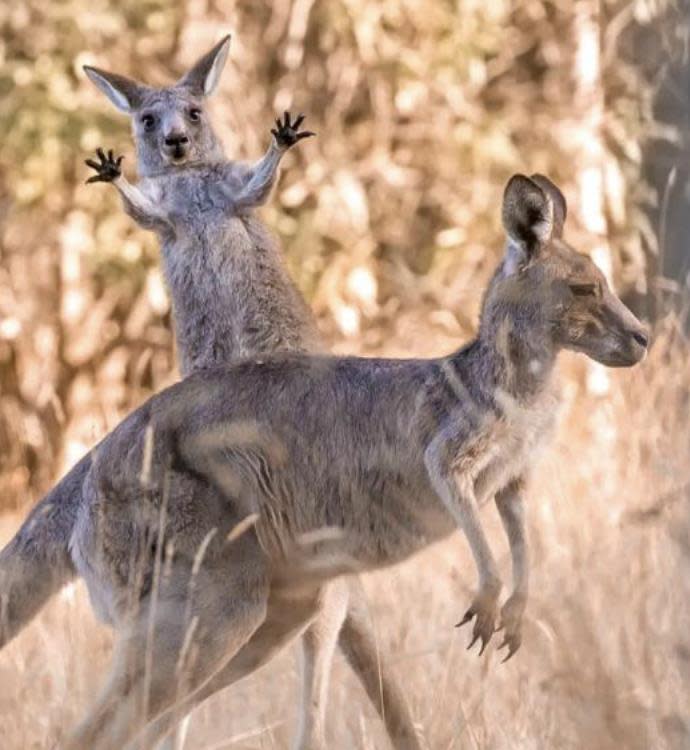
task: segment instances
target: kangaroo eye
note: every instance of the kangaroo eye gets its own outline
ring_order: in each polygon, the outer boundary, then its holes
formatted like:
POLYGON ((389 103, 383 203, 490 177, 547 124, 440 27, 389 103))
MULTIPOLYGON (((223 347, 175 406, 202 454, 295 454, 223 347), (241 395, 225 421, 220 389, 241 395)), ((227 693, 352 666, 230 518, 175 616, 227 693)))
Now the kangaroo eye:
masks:
POLYGON ((141 122, 143 123, 145 131, 152 131, 155 125, 155 120, 154 116, 150 114, 142 115, 141 122))
POLYGON ((190 108, 188 115, 189 115, 189 119, 193 122, 198 122, 201 118, 201 110, 197 108, 192 108, 191 110, 190 108))
POLYGON ((591 296, 596 296, 597 292, 597 285, 593 283, 583 283, 581 284, 576 284, 570 285, 570 289, 574 296, 584 297, 591 296))

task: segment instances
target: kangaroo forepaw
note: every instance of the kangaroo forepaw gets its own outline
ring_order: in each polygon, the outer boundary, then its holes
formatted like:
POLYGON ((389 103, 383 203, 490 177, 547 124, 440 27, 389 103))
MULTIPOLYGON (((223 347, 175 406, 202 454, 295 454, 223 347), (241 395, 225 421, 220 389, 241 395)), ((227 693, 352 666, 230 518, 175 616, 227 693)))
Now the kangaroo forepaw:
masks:
POLYGON ((287 149, 296 144, 299 140, 317 135, 311 131, 300 131, 299 129, 306 116, 300 113, 292 123, 290 113, 285 111, 282 123, 280 119, 276 119, 276 128, 271 130, 277 144, 281 148, 287 149))
POLYGON ((122 156, 115 158, 112 150, 108 151, 107 156, 102 148, 97 148, 96 153, 100 162, 90 159, 85 160, 85 164, 96 171, 96 174, 85 180, 87 184, 100 181, 105 182, 111 182, 121 176, 121 163, 124 157, 122 156))
POLYGON ((498 590, 492 589, 488 590, 480 590, 462 619, 455 627, 460 627, 474 619, 475 619, 471 641, 467 650, 472 648, 477 641, 481 639, 481 646, 479 654, 481 656, 496 629, 495 625, 498 611, 497 603, 498 599, 498 590))
POLYGON ((503 606, 501 610, 501 622, 499 628, 504 630, 504 635, 503 640, 498 649, 508 648, 508 650, 505 656, 502 660, 503 663, 510 659, 520 647, 522 638, 521 632, 522 628, 522 620, 526 603, 526 596, 519 594, 513 594, 508 599, 503 606))

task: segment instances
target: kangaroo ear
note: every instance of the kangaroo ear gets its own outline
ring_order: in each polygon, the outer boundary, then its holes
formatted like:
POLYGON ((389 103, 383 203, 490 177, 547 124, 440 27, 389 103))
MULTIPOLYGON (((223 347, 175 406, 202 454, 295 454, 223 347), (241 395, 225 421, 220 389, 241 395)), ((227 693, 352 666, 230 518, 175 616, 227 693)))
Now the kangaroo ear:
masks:
POLYGON ((130 79, 120 75, 107 72, 91 66, 83 66, 84 71, 89 78, 108 98, 120 111, 130 114, 140 106, 146 87, 130 79))
POLYGON ((558 238, 562 237, 564 224, 567 216, 567 204, 564 196, 558 187, 546 176, 539 174, 534 174, 529 178, 539 186, 546 195, 548 195, 553 203, 553 235, 558 238))
POLYGON ((538 255, 553 235, 554 223, 554 210, 552 201, 536 182, 521 174, 517 174, 510 179, 504 191, 502 214, 503 225, 509 238, 508 253, 511 267, 522 265, 538 255))
POLYGON ((207 53, 197 61, 193 67, 178 81, 177 85, 188 88, 195 94, 199 96, 210 96, 217 86, 228 55, 231 36, 227 35, 207 53))

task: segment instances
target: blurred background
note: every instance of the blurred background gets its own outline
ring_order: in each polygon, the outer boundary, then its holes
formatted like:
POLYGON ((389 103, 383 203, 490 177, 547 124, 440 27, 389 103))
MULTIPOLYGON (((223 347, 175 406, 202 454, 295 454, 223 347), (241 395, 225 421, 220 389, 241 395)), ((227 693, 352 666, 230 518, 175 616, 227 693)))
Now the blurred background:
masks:
MULTIPOLYGON (((317 136, 289 152, 277 190, 262 215, 283 242, 289 266, 335 352, 428 356, 446 353, 473 335, 482 289, 501 254, 500 203, 503 185, 514 171, 546 173, 562 187, 570 206, 565 238, 594 257, 632 309, 654 327, 654 344, 648 360, 632 371, 607 372, 571 355, 561 361, 564 401, 558 438, 540 459, 530 494, 533 588, 522 651, 504 667, 492 649, 481 660, 464 650, 467 634, 453 630, 474 586, 474 569, 462 539, 454 538, 401 567, 365 579, 381 647, 391 650, 427 748, 690 748, 690 367, 686 334, 690 252, 690 7, 685 0, 253 0, 241 1, 25 0, 0 7, 0 542, 10 537, 26 510, 56 478, 146 396, 176 379, 167 297, 154 238, 135 227, 110 186, 83 184, 89 171, 82 163, 100 145, 125 154, 125 170, 134 177, 134 154, 127 122, 86 79, 80 66, 90 63, 156 84, 170 83, 225 32, 233 33, 230 60, 210 109, 231 157, 257 159, 268 145, 273 117, 282 110, 303 111, 317 136)), ((106 668, 111 636, 92 619, 83 589, 69 587, 0 657, 0 713, 6 749, 51 747, 86 707, 106 668)), ((192 719, 188 748, 288 748, 295 712, 296 665, 292 649, 256 675, 201 708, 192 719)), ((380 723, 341 659, 337 658, 328 731, 333 748, 386 748, 380 723)), ((493 508, 482 514, 502 564, 509 570, 506 546, 493 508)))

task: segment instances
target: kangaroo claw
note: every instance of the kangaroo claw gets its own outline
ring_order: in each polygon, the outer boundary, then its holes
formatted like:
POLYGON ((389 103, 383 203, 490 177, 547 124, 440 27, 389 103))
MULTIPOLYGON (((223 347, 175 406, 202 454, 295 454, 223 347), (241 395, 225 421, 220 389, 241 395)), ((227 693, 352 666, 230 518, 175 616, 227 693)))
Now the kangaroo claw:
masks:
POLYGON ((507 635, 499 646, 497 650, 501 650, 507 647, 508 650, 505 656, 501 661, 501 663, 505 663, 515 654, 518 649, 520 645, 519 639, 512 638, 507 635))
POLYGON ((282 123, 279 117, 275 122, 276 127, 270 130, 278 146, 284 149, 287 149, 293 146, 300 140, 317 135, 312 131, 300 131, 299 129, 306 116, 301 112, 293 122, 290 113, 285 111, 282 123))
POLYGON ((85 160, 85 164, 97 173, 86 180, 86 184, 97 182, 111 182, 118 178, 121 174, 121 163, 124 157, 120 156, 116 158, 112 149, 106 154, 101 147, 96 149, 96 154, 99 160, 89 159, 85 160))
POLYGON ((471 649, 477 641, 481 640, 480 657, 485 650, 494 633, 497 614, 497 604, 498 590, 486 590, 478 592, 472 604, 456 627, 460 627, 476 618, 472 633, 472 638, 467 648, 471 649))
POLYGON ((502 662, 503 663, 509 660, 516 652, 520 648, 522 637, 521 632, 523 615, 526 603, 526 597, 521 594, 513 594, 508 599, 503 606, 501 612, 500 628, 504 630, 503 640, 498 649, 508 648, 508 652, 502 662))

